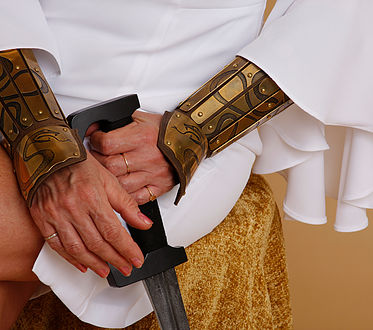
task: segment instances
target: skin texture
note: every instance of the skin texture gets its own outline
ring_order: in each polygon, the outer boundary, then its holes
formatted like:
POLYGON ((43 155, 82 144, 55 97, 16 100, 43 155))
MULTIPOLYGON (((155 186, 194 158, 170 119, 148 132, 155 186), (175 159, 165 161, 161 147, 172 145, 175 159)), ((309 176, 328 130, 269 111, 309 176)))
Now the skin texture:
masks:
POLYGON ((102 277, 107 277, 109 269, 104 260, 112 261, 124 274, 129 275, 133 265, 139 267, 144 262, 141 251, 121 225, 111 208, 116 209, 133 226, 140 229, 147 229, 151 227, 151 221, 140 213, 136 202, 123 189, 114 176, 103 167, 89 154, 87 161, 69 167, 56 172, 39 187, 30 211, 20 193, 11 162, 5 151, 0 146, 0 187, 7 187, 0 190, 0 299, 0 329, 9 329, 23 307, 40 283, 32 271, 32 267, 46 237, 57 231, 59 235, 48 242, 59 254, 83 272, 89 267, 102 277))
POLYGON ((138 204, 149 202, 149 192, 144 186, 148 186, 157 197, 170 190, 175 184, 173 170, 156 146, 161 116, 136 111, 133 123, 123 128, 107 133, 100 132, 94 124, 89 132, 94 150, 84 162, 61 169, 49 177, 38 189, 35 196, 30 210, 19 192, 11 161, 5 151, 0 146, 0 187, 7 187, 0 190, 0 261, 0 329, 9 329, 23 307, 40 283, 32 270, 33 264, 44 242, 44 238, 56 232, 58 236, 47 241, 50 247, 82 272, 90 268, 102 277, 106 277, 110 271, 105 261, 110 262, 126 275, 131 274, 132 266, 139 267, 143 264, 143 256, 140 249, 120 223, 113 211, 114 208, 131 226, 145 230, 151 227, 152 221, 139 211, 138 204), (121 154, 124 152, 131 172, 127 174, 127 167, 121 154))
POLYGON ((34 273, 32 273, 32 266, 44 242, 44 241, 38 229, 33 222, 26 204, 18 189, 18 187, 10 159, 4 150, 0 146, 0 187, 6 187, 6 189, 0 189, 0 258, 1 262, 0 267, 0 329, 8 329, 16 319, 19 313, 34 291, 40 283, 34 273))
POLYGON ((113 211, 114 208, 130 225, 139 229, 150 229, 151 221, 140 212, 136 203, 131 197, 120 185, 114 176, 98 163, 92 156, 88 154, 88 160, 62 169, 53 174, 37 189, 30 212, 43 237, 47 237, 57 231, 58 236, 47 241, 52 248, 69 262, 84 272, 89 267, 101 277, 106 277, 109 272, 109 268, 105 261, 110 262, 126 275, 130 275, 132 266, 141 267, 144 259, 140 249, 120 223, 113 211))
POLYGON ((133 116, 133 122, 126 126, 107 133, 97 130, 97 126, 92 126, 88 132, 92 147, 92 155, 106 168, 114 175, 115 175, 122 186, 139 204, 143 204, 149 201, 150 193, 145 187, 146 186, 151 190, 154 195, 158 197, 172 189, 175 184, 175 176, 173 168, 164 157, 157 145, 159 127, 162 116, 158 114, 151 114, 140 111, 136 111, 133 116), (123 152, 128 164, 129 174, 123 156, 123 152))

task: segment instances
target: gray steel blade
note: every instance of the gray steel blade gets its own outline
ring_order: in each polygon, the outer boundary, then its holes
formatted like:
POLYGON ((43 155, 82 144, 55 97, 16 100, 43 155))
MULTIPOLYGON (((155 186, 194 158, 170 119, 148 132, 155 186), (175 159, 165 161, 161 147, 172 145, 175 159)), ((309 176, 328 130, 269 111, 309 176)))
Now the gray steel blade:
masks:
POLYGON ((161 330, 188 330, 190 329, 179 287, 175 270, 171 268, 159 274, 150 277, 144 280, 143 281, 145 287, 152 304, 160 326, 161 330))

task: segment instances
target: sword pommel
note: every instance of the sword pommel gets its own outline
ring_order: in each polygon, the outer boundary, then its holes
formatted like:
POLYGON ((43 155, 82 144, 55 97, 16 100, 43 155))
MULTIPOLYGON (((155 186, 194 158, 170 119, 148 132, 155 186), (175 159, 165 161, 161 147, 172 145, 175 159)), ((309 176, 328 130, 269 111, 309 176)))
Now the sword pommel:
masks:
POLYGON ((124 126, 132 122, 132 115, 134 111, 140 107, 140 103, 136 94, 128 94, 130 95, 121 96, 83 109, 73 113, 66 118, 71 128, 77 129, 80 137, 83 140, 87 130, 92 123, 99 123, 101 131, 107 132, 124 126))

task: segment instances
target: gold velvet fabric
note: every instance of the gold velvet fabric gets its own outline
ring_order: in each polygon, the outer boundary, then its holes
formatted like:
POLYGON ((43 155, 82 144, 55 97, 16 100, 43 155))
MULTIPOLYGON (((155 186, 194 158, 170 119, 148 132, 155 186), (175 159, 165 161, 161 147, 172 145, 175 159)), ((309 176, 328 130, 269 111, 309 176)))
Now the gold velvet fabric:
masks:
MULTIPOLYGON (((282 229, 278 210, 269 187, 261 176, 252 175, 241 197, 225 220, 213 231, 187 248, 189 261, 177 268, 179 282, 190 324, 192 330, 233 329, 291 329, 292 325, 287 272, 282 229)), ((51 293, 29 302, 13 329, 34 329, 42 330, 83 329, 87 330, 100 329, 80 321, 63 306, 53 294, 51 293)), ((159 329, 153 313, 126 329, 131 330, 159 329)))

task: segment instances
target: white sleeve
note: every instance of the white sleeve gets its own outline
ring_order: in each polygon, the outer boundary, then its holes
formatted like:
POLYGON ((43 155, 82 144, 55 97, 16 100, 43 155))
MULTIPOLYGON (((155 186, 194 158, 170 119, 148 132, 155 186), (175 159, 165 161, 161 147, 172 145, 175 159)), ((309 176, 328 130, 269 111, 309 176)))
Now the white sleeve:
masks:
POLYGON ((281 88, 296 104, 269 122, 262 128, 260 133, 263 144, 263 153, 257 160, 254 169, 257 173, 283 171, 290 181, 284 207, 288 217, 309 223, 325 223, 324 191, 339 199, 335 229, 342 231, 353 231, 367 227, 366 208, 373 208, 373 176, 370 169, 373 165, 373 113, 369 95, 372 93, 373 66, 370 57, 373 52, 373 39, 371 35, 373 24, 370 16, 373 11, 373 1, 345 0, 336 1, 330 0, 279 0, 279 6, 263 29, 260 36, 238 53, 253 62, 269 74, 281 88))
POLYGON ((0 50, 14 49, 19 48, 34 48, 36 57, 41 59, 48 68, 58 72, 59 64, 59 57, 56 43, 51 32, 41 6, 39 0, 14 0, 10 1, 0 1, 0 18, 1 22, 0 39, 0 50))

